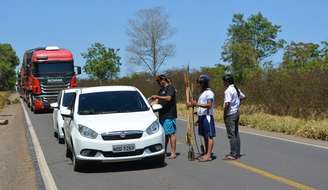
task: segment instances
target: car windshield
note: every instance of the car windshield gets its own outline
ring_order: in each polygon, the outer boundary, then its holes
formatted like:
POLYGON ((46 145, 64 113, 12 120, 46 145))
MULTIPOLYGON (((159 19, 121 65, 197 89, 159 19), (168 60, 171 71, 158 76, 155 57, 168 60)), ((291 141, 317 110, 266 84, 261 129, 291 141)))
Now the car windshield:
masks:
POLYGON ((149 110, 144 100, 138 91, 107 91, 105 92, 97 92, 93 93, 81 94, 79 98, 79 103, 78 114, 82 115, 99 114, 121 113, 146 111, 149 110))
POLYGON ((75 93, 73 92, 69 92, 71 93, 64 93, 63 99, 62 106, 67 107, 71 107, 69 106, 73 103, 72 101, 74 97, 75 93))
POLYGON ((50 62, 45 62, 37 63, 33 63, 33 74, 37 76, 53 74, 54 75, 71 75, 74 71, 74 69, 73 62, 71 61, 66 62, 62 61, 52 61, 50 62))

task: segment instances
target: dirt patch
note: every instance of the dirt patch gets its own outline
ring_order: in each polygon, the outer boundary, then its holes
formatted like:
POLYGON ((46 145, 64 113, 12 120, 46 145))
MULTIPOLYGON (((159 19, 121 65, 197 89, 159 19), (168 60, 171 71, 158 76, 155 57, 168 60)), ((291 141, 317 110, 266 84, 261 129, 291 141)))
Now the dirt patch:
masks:
POLYGON ((0 125, 0 168, 0 190, 27 190, 25 189, 33 190, 37 189, 36 177, 35 168, 31 156, 27 138, 27 130, 23 113, 22 109, 20 104, 13 104, 4 108, 0 113, 0 119, 8 119, 9 124, 5 125, 0 125))

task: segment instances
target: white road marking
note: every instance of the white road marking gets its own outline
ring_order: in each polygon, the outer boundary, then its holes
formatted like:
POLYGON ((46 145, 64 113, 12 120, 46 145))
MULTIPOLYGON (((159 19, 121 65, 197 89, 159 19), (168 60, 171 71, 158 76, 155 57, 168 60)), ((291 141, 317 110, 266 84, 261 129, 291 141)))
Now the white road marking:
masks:
POLYGON ((32 140, 33 145, 36 155, 42 178, 45 185, 46 190, 57 190, 57 187, 48 166, 44 156, 44 154, 40 145, 40 143, 36 134, 33 126, 30 119, 22 100, 20 98, 21 105, 23 109, 25 117, 27 124, 32 140))
MULTIPOLYGON (((240 134, 241 133, 252 135, 268 138, 282 141, 294 143, 304 145, 318 148, 328 150, 328 147, 314 144, 310 143, 308 143, 292 140, 286 139, 279 137, 275 137, 267 135, 260 134, 252 132, 251 132, 240 130, 240 134)), ((216 126, 216 128, 224 130, 226 129, 224 127, 220 127, 216 126)), ((179 117, 179 120, 186 122, 186 120, 184 119, 180 119, 179 117)))

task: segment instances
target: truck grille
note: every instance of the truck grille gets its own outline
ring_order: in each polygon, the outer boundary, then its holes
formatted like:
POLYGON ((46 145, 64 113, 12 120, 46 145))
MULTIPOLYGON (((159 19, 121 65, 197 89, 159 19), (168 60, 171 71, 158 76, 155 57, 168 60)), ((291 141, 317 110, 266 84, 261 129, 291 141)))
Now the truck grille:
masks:
POLYGON ((143 134, 143 131, 131 130, 129 131, 118 131, 106 133, 101 134, 102 138, 105 140, 119 140, 136 139, 141 138, 143 134))
POLYGON ((44 100, 49 102, 50 103, 55 102, 57 101, 57 97, 59 93, 62 89, 65 89, 69 87, 71 85, 68 83, 66 84, 64 83, 61 84, 51 85, 40 84, 41 88, 42 95, 44 95, 44 100))

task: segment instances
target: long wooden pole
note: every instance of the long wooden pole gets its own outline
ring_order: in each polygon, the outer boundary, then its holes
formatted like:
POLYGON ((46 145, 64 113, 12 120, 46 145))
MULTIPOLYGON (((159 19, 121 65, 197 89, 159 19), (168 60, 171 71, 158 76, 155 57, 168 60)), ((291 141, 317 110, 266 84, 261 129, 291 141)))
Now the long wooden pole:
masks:
MULTIPOLYGON (((193 147, 193 109, 190 109, 188 106, 187 109, 187 127, 186 142, 188 146, 188 160, 192 161, 195 157, 193 147)), ((191 90, 191 86, 189 72, 189 67, 188 65, 186 73, 184 74, 185 88, 186 100, 187 102, 191 102, 192 97, 191 90)))

